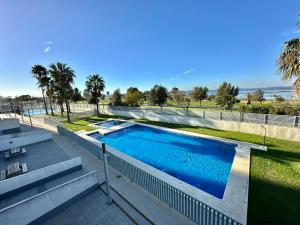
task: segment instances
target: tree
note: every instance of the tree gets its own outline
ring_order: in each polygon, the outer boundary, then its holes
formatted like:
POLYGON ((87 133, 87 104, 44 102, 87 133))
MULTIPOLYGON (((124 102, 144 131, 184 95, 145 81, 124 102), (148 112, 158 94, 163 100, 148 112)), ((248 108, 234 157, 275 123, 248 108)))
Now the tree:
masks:
POLYGON ((49 100, 50 105, 51 115, 54 116, 53 107, 53 103, 55 95, 53 94, 55 94, 54 89, 54 82, 52 78, 50 77, 48 77, 47 80, 48 80, 46 86, 46 94, 49 100))
POLYGON ((177 87, 173 87, 171 92, 171 96, 172 100, 176 102, 177 106, 178 107, 179 107, 180 99, 180 92, 178 88, 177 87))
POLYGON ((103 91, 105 87, 105 83, 103 79, 100 75, 96 74, 94 75, 92 75, 88 76, 86 83, 86 87, 89 92, 91 97, 90 96, 89 103, 91 104, 95 104, 96 106, 97 112, 97 116, 99 116, 99 105, 98 105, 102 94, 101 92, 103 91))
POLYGON ((91 96, 88 89, 84 89, 83 93, 83 97, 88 103, 91 96))
POLYGON ((48 81, 49 83, 47 75, 48 73, 46 68, 41 65, 37 64, 31 68, 31 73, 32 71, 33 76, 37 81, 37 86, 42 89, 42 94, 44 105, 45 111, 47 115, 48 113, 47 105, 46 103, 45 96, 45 92, 48 81))
POLYGON ((208 88, 204 86, 205 87, 195 87, 192 92, 192 96, 195 101, 199 101, 200 103, 200 107, 201 105, 202 100, 206 99, 207 98, 208 88))
POLYGON ((226 109, 226 110, 231 109, 236 102, 237 101, 236 96, 237 96, 239 92, 239 88, 234 86, 229 83, 225 82, 223 82, 217 90, 217 92, 215 98, 217 104, 226 109))
POLYGON ((260 90, 258 90, 252 94, 252 99, 253 101, 257 101, 261 103, 261 102, 265 100, 264 96, 264 92, 263 91, 259 89, 260 90))
POLYGON ((146 100, 149 107, 150 103, 150 91, 144 91, 142 95, 145 102, 146 100))
MULTIPOLYGON (((295 79, 294 83, 293 83, 295 94, 300 97, 300 38, 295 38, 285 42, 282 50, 277 61, 278 67, 278 69, 281 74, 284 81, 289 81, 293 79, 295 79)), ((300 17, 298 17, 298 21, 297 26, 300 31, 300 17)))
POLYGON ((178 92, 176 97, 177 97, 178 102, 181 107, 185 110, 188 111, 190 107, 191 103, 191 99, 190 96, 188 96, 182 92, 178 92))
POLYGON ((73 70, 66 64, 59 62, 55 63, 57 64, 52 63, 49 67, 49 72, 53 81, 53 87, 55 98, 57 99, 57 103, 60 104, 61 108, 61 113, 63 117, 63 103, 65 103, 66 104, 67 116, 68 123, 70 123, 70 105, 69 103, 71 99, 73 93, 73 89, 72 86, 74 82, 75 74, 74 70, 73 70))
POLYGON ((114 106, 121 106, 122 104, 120 89, 118 89, 114 91, 111 99, 111 104, 114 106))
POLYGON ((285 98, 279 95, 273 95, 273 97, 274 97, 276 102, 284 102, 285 100, 285 98))
MULTIPOLYGON (((31 101, 32 99, 32 97, 31 96, 27 94, 28 95, 24 95, 16 96, 15 100, 23 102, 21 101, 31 101)), ((1 95, 0 98, 1 100, 1 95)))
POLYGON ((253 94, 250 92, 248 92, 246 96, 247 103, 247 107, 249 105, 251 105, 251 101, 253 100, 253 94))
POLYGON ((71 100, 72 98, 72 101, 76 103, 81 100, 82 100, 81 92, 80 92, 78 88, 74 88, 73 94, 71 100))
POLYGON ((129 106, 138 107, 142 102, 142 93, 138 90, 139 89, 135 87, 131 87, 127 89, 127 92, 124 98, 124 103, 129 106))
POLYGON ((110 92, 108 91, 106 91, 106 98, 109 99, 110 97, 110 92))
POLYGON ((177 87, 173 87, 171 91, 171 99, 174 100, 176 99, 174 99, 177 94, 178 96, 179 90, 177 87))
POLYGON ((167 93, 167 89, 164 87, 160 85, 156 85, 151 89, 150 94, 150 100, 153 105, 159 105, 161 107, 164 105, 167 100, 168 95, 167 93))

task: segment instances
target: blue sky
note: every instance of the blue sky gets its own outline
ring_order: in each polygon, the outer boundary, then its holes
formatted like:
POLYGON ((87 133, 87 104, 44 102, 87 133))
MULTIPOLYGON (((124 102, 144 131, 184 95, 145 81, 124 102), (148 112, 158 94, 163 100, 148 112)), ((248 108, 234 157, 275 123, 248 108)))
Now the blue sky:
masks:
POLYGON ((182 89, 189 89, 197 85, 205 85, 212 89, 225 80, 241 87, 260 87, 284 85, 276 71, 275 62, 284 41, 299 35, 294 28, 300 9, 299 0, 253 0, 249 1, 231 0, 205 1, 147 0, 113 0, 99 1, 81 0, 73 1, 59 0, 28 1, 0 0, 0 95, 40 94, 30 73, 31 65, 42 64, 46 66, 53 62, 60 61, 65 62, 75 70, 77 76, 75 85, 82 90, 88 74, 99 73, 104 77, 108 92, 120 87, 123 93, 129 86, 136 86, 143 90, 148 89, 156 83, 171 87, 176 86, 182 89))

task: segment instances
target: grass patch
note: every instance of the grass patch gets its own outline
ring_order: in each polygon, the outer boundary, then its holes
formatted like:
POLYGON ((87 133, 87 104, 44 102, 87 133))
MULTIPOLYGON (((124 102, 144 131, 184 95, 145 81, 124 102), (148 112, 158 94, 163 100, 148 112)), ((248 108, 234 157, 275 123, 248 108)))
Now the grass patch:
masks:
MULTIPOLYGON (((291 225, 298 224, 300 220, 300 166, 300 143, 267 137, 265 142, 268 147, 268 152, 256 150, 251 150, 251 160, 250 175, 249 194, 248 217, 248 224, 258 225, 283 225, 291 225)), ((263 144, 263 137, 258 135, 229 131, 225 131, 208 128, 196 127, 186 125, 152 121, 137 119, 131 119, 134 121, 149 124, 176 129, 214 136, 259 144, 263 144)), ((129 119, 129 118, 119 116, 101 115, 100 117, 92 116, 84 117, 79 120, 74 121, 70 124, 65 123, 69 129, 75 130, 86 129, 88 123, 94 122, 103 121, 109 118, 114 118, 129 119)))

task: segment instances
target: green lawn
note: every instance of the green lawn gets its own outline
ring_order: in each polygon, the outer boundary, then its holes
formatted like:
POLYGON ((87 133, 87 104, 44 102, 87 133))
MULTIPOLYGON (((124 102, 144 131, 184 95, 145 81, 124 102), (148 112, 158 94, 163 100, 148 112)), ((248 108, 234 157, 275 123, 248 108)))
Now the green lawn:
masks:
MULTIPOLYGON (((256 150, 251 150, 251 161, 250 178, 249 195, 248 218, 248 224, 255 225, 290 225, 299 224, 300 218, 300 142, 295 142, 266 137, 266 144, 269 147, 267 152, 256 150)), ((171 128, 220 137, 259 144, 263 144, 263 137, 258 135, 227 131, 176 124, 150 121, 138 119, 131 119, 138 122, 171 128)), ((85 125, 94 121, 102 121, 112 117, 104 115, 100 117, 85 117, 75 121, 71 124, 64 123, 68 128, 77 131, 81 129, 85 130, 94 129, 85 125)), ((114 116, 114 118, 130 119, 124 117, 114 116)))

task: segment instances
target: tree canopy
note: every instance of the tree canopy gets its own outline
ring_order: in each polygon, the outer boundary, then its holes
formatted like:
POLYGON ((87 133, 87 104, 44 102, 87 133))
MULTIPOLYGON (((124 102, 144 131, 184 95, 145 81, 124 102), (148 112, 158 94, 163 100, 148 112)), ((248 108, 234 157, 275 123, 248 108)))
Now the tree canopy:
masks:
POLYGON ((141 93, 138 89, 139 88, 133 87, 131 87, 127 89, 127 92, 124 98, 124 101, 125 105, 130 106, 136 107, 140 106, 140 105, 143 101, 142 91, 141 93))
MULTIPOLYGON (((300 38, 294 38, 290 40, 285 42, 282 50, 277 61, 278 67, 278 69, 282 76, 282 80, 287 81, 289 81, 295 79, 293 84, 296 95, 300 96, 300 38)), ((297 26, 300 31, 300 17, 298 17, 298 22, 297 26)))
POLYGON ((83 99, 81 95, 81 93, 79 89, 78 88, 74 88, 73 94, 71 100, 76 103, 77 102, 83 99))
POLYGON ((116 89, 113 93, 111 99, 111 105, 116 106, 120 106, 122 105, 122 101, 121 96, 120 89, 116 89))
POLYGON ((205 87, 200 87, 196 86, 193 90, 192 92, 192 96, 195 101, 199 101, 200 103, 201 106, 201 101, 207 98, 208 88, 204 86, 205 87))
POLYGON ((99 107, 98 105, 103 91, 105 87, 105 83, 103 79, 100 75, 96 74, 88 76, 86 83, 86 88, 88 91, 90 95, 89 102, 91 104, 95 104, 96 106, 97 111, 97 115, 99 115, 99 107))
POLYGON ((168 95, 167 90, 166 88, 160 85, 155 85, 150 91, 150 101, 152 104, 162 106, 167 100, 168 95))
POLYGON ((229 83, 225 82, 223 82, 217 90, 217 92, 215 98, 216 101, 218 105, 219 105, 223 108, 228 109, 226 110, 231 109, 236 102, 237 101, 236 96, 237 96, 239 92, 239 88, 234 86, 229 83))

